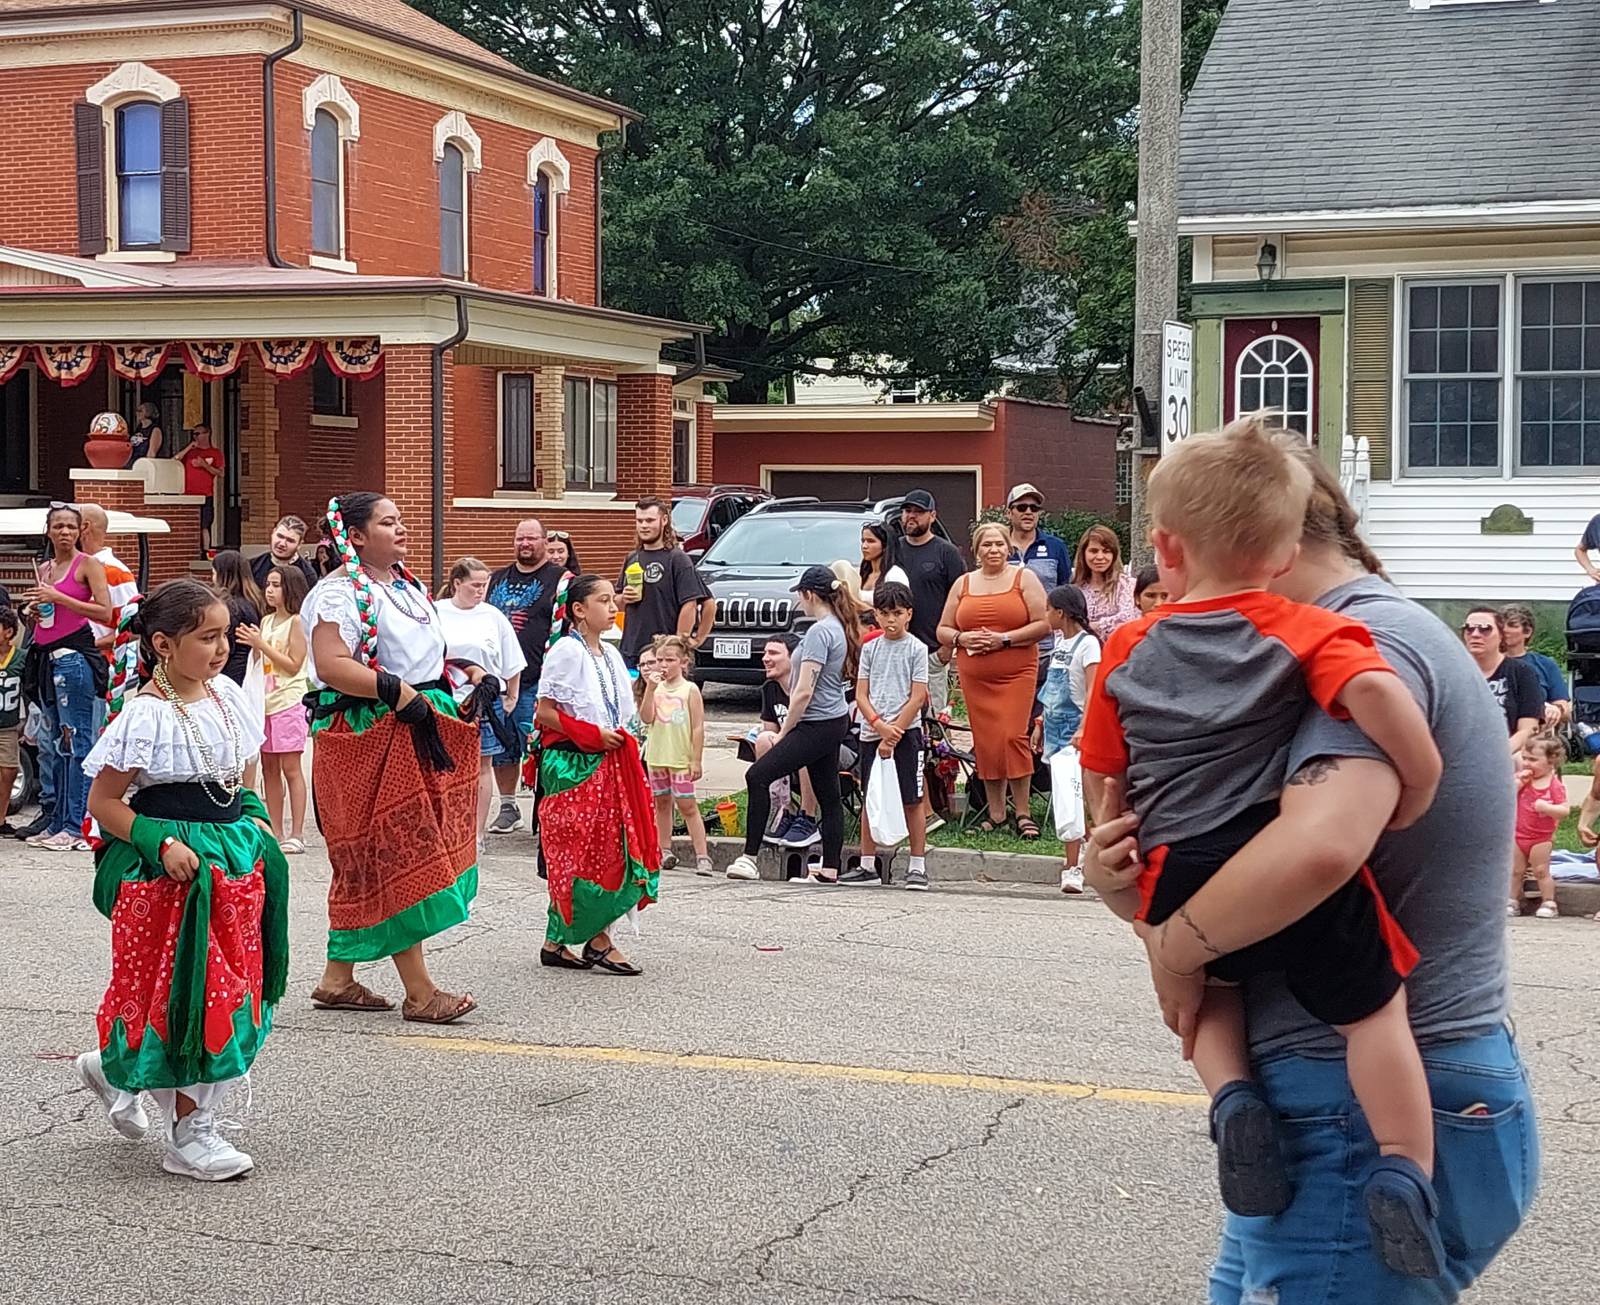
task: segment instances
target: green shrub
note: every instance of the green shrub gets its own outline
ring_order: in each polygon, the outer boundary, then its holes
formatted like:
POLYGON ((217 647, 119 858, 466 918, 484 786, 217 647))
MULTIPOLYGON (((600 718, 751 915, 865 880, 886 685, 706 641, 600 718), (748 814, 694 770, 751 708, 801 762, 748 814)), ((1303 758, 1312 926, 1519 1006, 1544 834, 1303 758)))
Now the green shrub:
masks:
MULTIPOLYGON (((1041 514, 1039 525, 1041 531, 1055 535, 1066 543, 1069 552, 1075 552, 1078 541, 1084 532, 1094 525, 1106 525, 1115 532, 1120 542, 1124 560, 1130 555, 1130 531, 1127 523, 1102 514, 1083 510, 1069 509, 1059 512, 1047 511, 1041 514)), ((995 505, 982 512, 980 520, 1005 523, 1007 519, 1004 507, 995 505)))

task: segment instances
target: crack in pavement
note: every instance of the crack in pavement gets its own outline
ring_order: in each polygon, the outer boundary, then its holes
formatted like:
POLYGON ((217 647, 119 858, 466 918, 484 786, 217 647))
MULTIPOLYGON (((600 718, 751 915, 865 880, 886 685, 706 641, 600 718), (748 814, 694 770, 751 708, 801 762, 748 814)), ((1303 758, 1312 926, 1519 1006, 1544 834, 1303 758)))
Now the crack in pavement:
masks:
MULTIPOLYGON (((93 1103, 89 1101, 83 1104, 75 1113, 50 1120, 46 1125, 31 1132, 16 1134, 0 1140, 0 1148, 45 1137, 64 1125, 84 1122, 93 1103)), ((82 1085, 78 1084, 70 1088, 53 1092, 49 1095, 35 1100, 33 1104, 38 1112, 50 1117, 49 1105, 66 1098, 89 1090, 82 1085)))
MULTIPOLYGON (((825 1203, 799 1221, 789 1230, 755 1245, 739 1256, 761 1256, 753 1268, 757 1283, 770 1285, 791 1280, 779 1279, 772 1277, 772 1262, 781 1246, 799 1243, 823 1218, 850 1206, 875 1184, 879 1176, 874 1170, 860 1171, 847 1185, 844 1194, 825 1203)), ((996 1140, 1008 1116, 1024 1105, 1024 1099, 1019 1096, 999 1107, 987 1121, 980 1136, 973 1142, 947 1144, 943 1149, 931 1155, 915 1159, 896 1175, 902 1187, 954 1155, 984 1149, 996 1140)), ((941 1304, 915 1295, 885 1296, 877 1292, 861 1293, 839 1288, 828 1288, 848 1295, 869 1294, 876 1300, 896 1300, 931 1305, 941 1304)), ((792 1285, 813 1286, 797 1282, 792 1285)))

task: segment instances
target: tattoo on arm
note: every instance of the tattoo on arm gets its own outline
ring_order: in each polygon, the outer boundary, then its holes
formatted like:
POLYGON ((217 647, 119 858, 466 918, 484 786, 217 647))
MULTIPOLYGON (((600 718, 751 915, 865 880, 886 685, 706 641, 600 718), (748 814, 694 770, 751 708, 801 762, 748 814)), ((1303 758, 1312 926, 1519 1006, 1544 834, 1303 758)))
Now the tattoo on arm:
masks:
POLYGON ((1341 764, 1337 758, 1319 758, 1309 762, 1298 770, 1288 781, 1287 786, 1313 786, 1323 783, 1330 775, 1339 770, 1341 764))
POLYGON ((1186 905, 1178 909, 1177 915, 1187 926, 1194 935, 1204 950, 1213 958, 1220 958, 1226 954, 1223 950, 1215 946, 1189 913, 1186 905))

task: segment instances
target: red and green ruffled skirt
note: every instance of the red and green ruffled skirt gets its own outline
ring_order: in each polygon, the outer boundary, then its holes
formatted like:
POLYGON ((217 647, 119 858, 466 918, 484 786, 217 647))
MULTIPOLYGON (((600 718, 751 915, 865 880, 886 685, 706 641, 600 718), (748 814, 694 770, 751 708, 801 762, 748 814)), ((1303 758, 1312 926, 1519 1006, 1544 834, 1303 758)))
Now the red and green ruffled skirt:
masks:
POLYGON ((631 910, 655 902, 659 885, 660 852, 653 808, 636 742, 626 735, 623 747, 609 752, 582 752, 572 742, 547 733, 540 750, 539 840, 547 868, 549 901, 546 941, 568 944, 585 944, 631 910))
MULTIPOLYGON (((477 889, 477 791, 480 755, 479 728, 460 721, 448 690, 422 689, 437 711, 439 732, 455 768, 441 773, 419 762, 408 730, 382 703, 363 701, 314 721, 313 788, 318 823, 327 842, 332 871, 329 892, 329 959, 361 963, 387 958, 465 921, 477 889)), ((338 696, 324 692, 324 701, 331 704, 338 696)))
POLYGON ((112 974, 97 1017, 104 1072, 111 1085, 128 1093, 234 1080, 248 1071, 271 1028, 273 1008, 283 995, 287 969, 288 868, 274 838, 254 822, 268 817, 258 795, 244 792, 241 817, 228 823, 137 817, 131 843, 107 839, 96 852, 95 905, 112 924, 112 974), (159 862, 159 844, 171 835, 197 854, 202 868, 186 885, 168 877, 159 862))

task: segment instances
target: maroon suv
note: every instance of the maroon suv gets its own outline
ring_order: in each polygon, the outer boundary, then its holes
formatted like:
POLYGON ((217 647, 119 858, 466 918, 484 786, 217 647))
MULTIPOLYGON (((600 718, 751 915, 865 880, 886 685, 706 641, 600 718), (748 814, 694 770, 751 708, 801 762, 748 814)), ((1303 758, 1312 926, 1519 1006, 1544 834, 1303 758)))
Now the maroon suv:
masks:
POLYGON ((758 504, 774 497, 767 491, 755 486, 720 485, 680 485, 673 488, 672 525, 684 551, 696 554, 704 552, 719 535, 758 504))

